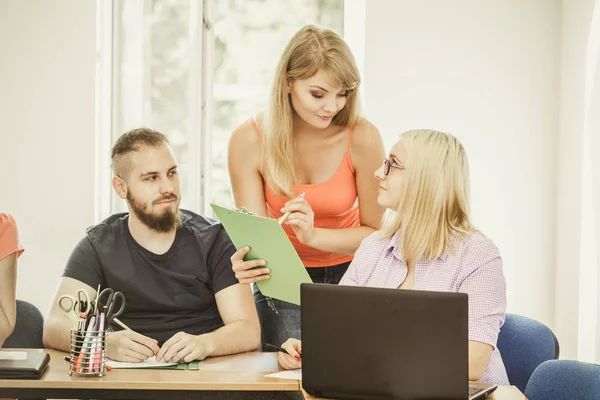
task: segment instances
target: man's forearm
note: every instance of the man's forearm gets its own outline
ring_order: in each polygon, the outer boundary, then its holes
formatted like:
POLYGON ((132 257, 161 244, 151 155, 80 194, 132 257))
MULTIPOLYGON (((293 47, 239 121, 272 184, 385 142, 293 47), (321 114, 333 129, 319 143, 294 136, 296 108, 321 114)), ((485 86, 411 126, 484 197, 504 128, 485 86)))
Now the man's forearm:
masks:
POLYGON ((256 350, 260 345, 260 325, 246 320, 239 320, 226 325, 210 333, 199 336, 205 341, 208 351, 207 356, 215 356, 239 353, 243 352, 256 350))
POLYGON ((65 318, 66 321, 51 316, 44 325, 43 336, 43 341, 44 347, 68 352, 70 349, 70 333, 71 325, 70 320, 65 318))

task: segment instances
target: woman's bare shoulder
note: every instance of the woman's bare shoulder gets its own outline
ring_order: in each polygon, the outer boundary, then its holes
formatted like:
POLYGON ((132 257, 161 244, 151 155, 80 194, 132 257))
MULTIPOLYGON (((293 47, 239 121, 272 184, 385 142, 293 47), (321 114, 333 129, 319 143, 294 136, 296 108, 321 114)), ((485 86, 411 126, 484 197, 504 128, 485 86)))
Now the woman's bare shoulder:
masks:
POLYGON ((260 163, 262 148, 262 137, 256 129, 251 119, 247 119, 233 131, 229 141, 229 158, 242 159, 247 162, 250 161, 260 163))
POLYGON ((351 140, 351 149, 353 157, 361 158, 366 156, 367 157, 374 155, 380 156, 383 148, 383 141, 380 133, 376 126, 366 119, 365 118, 361 118, 354 128, 351 140))

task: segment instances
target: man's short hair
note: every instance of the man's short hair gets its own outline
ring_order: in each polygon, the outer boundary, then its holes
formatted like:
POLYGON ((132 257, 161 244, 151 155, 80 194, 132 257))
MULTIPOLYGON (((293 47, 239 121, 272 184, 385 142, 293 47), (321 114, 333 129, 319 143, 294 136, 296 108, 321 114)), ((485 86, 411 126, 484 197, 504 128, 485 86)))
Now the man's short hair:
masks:
POLYGON ((121 135, 113 145, 111 153, 111 160, 113 173, 119 177, 124 178, 130 168, 127 155, 132 152, 137 151, 143 146, 158 147, 164 143, 168 144, 169 143, 166 135, 157 131, 147 128, 135 128, 121 135))

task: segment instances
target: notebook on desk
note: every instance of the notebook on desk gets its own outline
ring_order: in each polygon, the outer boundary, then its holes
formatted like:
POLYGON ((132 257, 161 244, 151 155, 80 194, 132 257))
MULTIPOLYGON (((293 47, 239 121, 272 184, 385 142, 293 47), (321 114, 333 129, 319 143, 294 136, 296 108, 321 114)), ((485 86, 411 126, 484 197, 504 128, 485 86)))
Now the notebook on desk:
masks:
POLYGON ((44 352, 34 351, 22 351, 0 350, 0 379, 39 379, 43 374, 47 367, 50 360, 50 355, 44 352))
POLYGON ((361 399, 478 399, 493 391, 497 386, 484 384, 468 385, 468 296, 464 293, 455 293, 357 287, 317 284, 301 285, 302 384, 304 389, 315 397, 361 399))
POLYGON ((156 361, 154 356, 144 361, 136 363, 124 362, 116 361, 108 359, 106 364, 113 369, 164 369, 187 370, 198 370, 199 368, 200 361, 195 361, 184 363, 168 362, 156 361))
POLYGON ((211 204, 213 211, 222 224, 237 249, 247 246, 251 248, 244 260, 250 260, 262 259, 266 261, 266 267, 270 269, 270 279, 256 282, 263 295, 299 305, 300 301, 300 284, 305 283, 313 283, 297 253, 282 227, 276 219, 257 216, 247 211, 233 210, 211 204))

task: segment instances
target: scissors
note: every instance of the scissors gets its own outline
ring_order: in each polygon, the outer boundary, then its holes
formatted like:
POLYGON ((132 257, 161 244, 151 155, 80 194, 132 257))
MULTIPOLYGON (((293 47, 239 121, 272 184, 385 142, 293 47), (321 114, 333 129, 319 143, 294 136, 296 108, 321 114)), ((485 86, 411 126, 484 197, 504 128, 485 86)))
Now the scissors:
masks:
POLYGON ((112 321, 123 313, 125 306, 125 297, 121 292, 117 291, 115 292, 113 289, 107 288, 101 291, 96 299, 96 303, 99 311, 104 312, 105 316, 105 327, 108 327, 112 321), (115 304, 120 302, 120 306, 115 312, 115 304))
POLYGON ((84 289, 79 289, 77 292, 77 297, 70 295, 63 295, 59 298, 58 302, 59 306, 67 315, 69 319, 70 319, 74 326, 77 326, 81 313, 86 313, 87 315, 92 307, 89 297, 87 293, 84 289))

